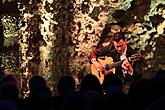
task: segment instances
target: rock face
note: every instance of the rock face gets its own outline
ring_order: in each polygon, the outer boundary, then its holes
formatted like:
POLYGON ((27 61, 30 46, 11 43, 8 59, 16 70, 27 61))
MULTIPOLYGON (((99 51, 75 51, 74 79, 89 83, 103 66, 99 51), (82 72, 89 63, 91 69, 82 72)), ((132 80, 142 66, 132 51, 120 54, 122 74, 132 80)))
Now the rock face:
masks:
MULTIPOLYGON (((57 80, 63 75, 67 74, 71 74, 77 79, 81 80, 86 74, 90 73, 89 55, 92 50, 96 48, 97 44, 102 40, 101 35, 103 32, 103 30, 107 24, 116 23, 122 24, 122 29, 129 32, 128 41, 132 47, 137 48, 141 51, 148 64, 146 68, 146 72, 145 77, 149 78, 153 77, 154 72, 160 69, 165 69, 165 64, 164 49, 164 42, 165 5, 161 2, 165 2, 161 0, 154 1, 152 0, 132 0, 132 2, 129 0, 99 0, 86 0, 82 1, 76 0, 71 1, 65 0, 44 1, 37 0, 26 2, 21 1, 19 6, 15 1, 8 2, 4 0, 4 3, 0 3, 0 19, 5 15, 16 17, 18 21, 23 20, 22 25, 21 32, 18 37, 20 42, 16 45, 21 47, 19 48, 15 48, 17 52, 23 52, 18 55, 25 55, 26 57, 19 56, 22 61, 18 62, 22 65, 26 62, 25 69, 21 68, 23 71, 28 70, 29 75, 39 74, 45 77, 49 81, 51 86, 55 88, 57 80), (21 48, 22 44, 28 48, 21 48)), ((0 48, 4 48, 4 39, 8 38, 2 33, 7 29, 3 30, 2 25, 0 25, 0 48)), ((10 65, 3 60, 5 56, 1 57, 1 61, 3 64, 10 65)), ((8 66, 4 66, 8 69, 12 69, 14 67, 8 66)), ((11 41, 12 36, 8 37, 11 41)), ((12 44, 11 46, 7 48, 13 48, 12 44)), ((8 49, 9 51, 12 49, 8 49)))

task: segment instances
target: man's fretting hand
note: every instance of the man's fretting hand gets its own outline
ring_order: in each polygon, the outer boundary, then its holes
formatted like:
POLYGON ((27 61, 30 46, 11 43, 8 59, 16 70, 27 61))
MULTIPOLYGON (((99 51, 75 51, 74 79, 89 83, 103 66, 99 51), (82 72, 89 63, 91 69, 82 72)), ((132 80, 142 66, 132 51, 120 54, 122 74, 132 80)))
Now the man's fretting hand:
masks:
POLYGON ((132 66, 127 59, 121 64, 123 65, 121 65, 124 70, 125 71, 132 76, 133 74, 133 70, 132 66))

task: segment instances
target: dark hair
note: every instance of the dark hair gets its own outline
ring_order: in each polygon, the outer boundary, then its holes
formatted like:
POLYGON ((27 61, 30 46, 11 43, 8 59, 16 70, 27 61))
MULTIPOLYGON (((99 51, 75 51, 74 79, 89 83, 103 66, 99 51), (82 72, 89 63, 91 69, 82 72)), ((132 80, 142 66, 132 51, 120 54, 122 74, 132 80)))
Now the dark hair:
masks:
POLYGON ((107 42, 105 41, 110 39, 109 38, 113 37, 113 34, 110 30, 111 30, 112 26, 117 25, 121 27, 124 26, 124 23, 120 22, 114 23, 113 21, 112 23, 108 23, 104 25, 106 26, 104 27, 102 32, 101 35, 100 40, 96 48, 99 48, 100 44, 101 46, 103 42, 107 42), (111 33, 112 35, 110 35, 111 33))
POLYGON ((114 34, 113 41, 118 42, 122 39, 125 40, 125 33, 123 32, 118 32, 114 34))
POLYGON ((74 92, 75 90, 76 83, 73 77, 69 75, 65 76, 62 76, 59 80, 57 87, 57 89, 60 95, 63 95, 70 92, 74 92))

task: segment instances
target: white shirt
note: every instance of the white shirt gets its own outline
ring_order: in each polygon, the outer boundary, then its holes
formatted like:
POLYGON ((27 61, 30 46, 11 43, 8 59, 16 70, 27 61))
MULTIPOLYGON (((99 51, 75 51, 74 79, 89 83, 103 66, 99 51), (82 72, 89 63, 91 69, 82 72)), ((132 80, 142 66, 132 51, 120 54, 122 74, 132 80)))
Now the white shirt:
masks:
POLYGON ((121 56, 120 54, 120 58, 121 60, 128 59, 126 57, 127 45, 123 53, 122 54, 121 56))

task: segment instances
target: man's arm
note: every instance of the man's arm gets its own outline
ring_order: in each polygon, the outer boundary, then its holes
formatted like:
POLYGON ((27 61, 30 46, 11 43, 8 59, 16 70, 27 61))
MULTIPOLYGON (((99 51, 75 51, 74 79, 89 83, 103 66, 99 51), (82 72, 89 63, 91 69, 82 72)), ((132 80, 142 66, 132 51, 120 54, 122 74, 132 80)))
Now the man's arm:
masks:
POLYGON ((90 55, 90 60, 91 62, 95 67, 98 71, 103 71, 104 67, 102 67, 102 66, 97 60, 97 54, 96 56, 97 49, 95 50, 93 50, 90 55))
POLYGON ((95 62, 97 58, 96 54, 96 50, 93 50, 90 54, 90 59, 91 63, 94 63, 95 62))

